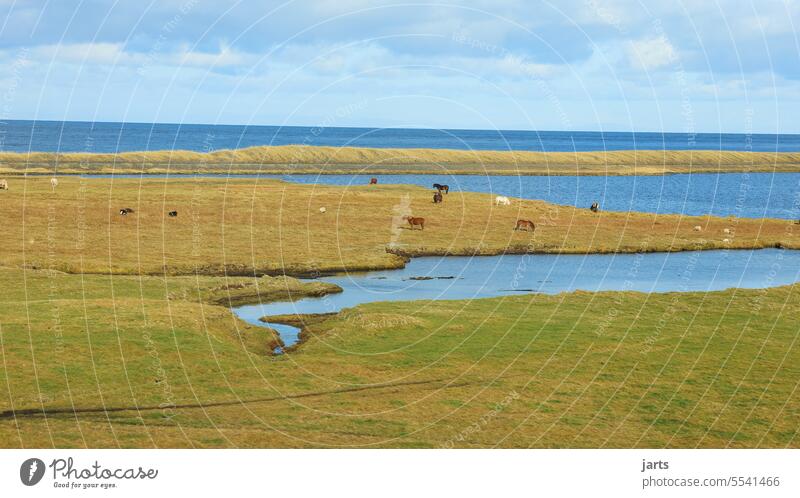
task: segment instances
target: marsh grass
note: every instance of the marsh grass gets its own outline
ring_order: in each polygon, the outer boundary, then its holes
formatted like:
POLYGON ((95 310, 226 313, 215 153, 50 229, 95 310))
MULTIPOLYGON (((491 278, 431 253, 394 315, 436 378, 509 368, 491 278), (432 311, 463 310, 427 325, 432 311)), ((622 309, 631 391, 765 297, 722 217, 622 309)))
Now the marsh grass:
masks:
POLYGON ((593 213, 585 209, 514 199, 512 206, 494 206, 491 194, 450 192, 443 204, 433 205, 430 191, 419 187, 399 185, 364 185, 345 187, 294 184, 273 180, 235 179, 85 179, 64 177, 54 193, 46 177, 10 178, 10 191, 0 191, 0 216, 5 234, 0 240, 0 260, 5 266, 89 274, 253 276, 270 275, 318 276, 331 271, 360 271, 402 267, 407 256, 518 253, 597 253, 800 247, 799 226, 785 220, 737 219, 616 212, 593 213), (408 230, 402 214, 426 217, 425 230, 408 230), (513 231, 517 218, 533 220, 537 226, 535 233, 513 231), (122 207, 134 208, 133 215, 119 216, 122 207), (178 218, 167 217, 167 211, 178 210, 178 218))
POLYGON ((330 270, 393 267, 410 254, 487 254, 511 248, 515 252, 601 252, 703 249, 718 247, 798 247, 793 223, 779 220, 739 220, 589 211, 515 199, 511 208, 494 207, 490 195, 450 193, 443 205, 432 206, 428 190, 406 186, 319 187, 253 180, 85 180, 65 177, 54 194, 46 178, 15 178, 9 191, 0 192, 4 235, 0 240, 0 447, 490 447, 797 447, 800 422, 798 329, 799 287, 682 294, 594 293, 578 292, 554 296, 528 295, 469 301, 372 303, 309 321, 305 345, 286 355, 272 356, 276 333, 238 321, 228 304, 320 294, 335 288, 282 276, 283 271, 316 276, 330 270), (406 209, 429 220, 424 231, 403 230, 393 223, 406 209), (516 218, 533 219, 538 225, 535 235, 512 232, 516 218), (122 206, 136 211, 125 218, 116 214, 122 206))
POLYGON ((0 337, 2 344, 0 445, 4 447, 376 447, 796 447, 800 407, 796 392, 800 361, 795 318, 800 310, 798 286, 761 290, 735 290, 703 294, 572 293, 555 296, 527 295, 469 301, 375 303, 345 310, 337 316, 315 320, 305 346, 283 356, 268 356, 269 330, 239 323, 226 308, 190 298, 219 287, 219 277, 137 277, 64 274, 30 270, 7 270, 0 274, 0 337))
POLYGON ((443 174, 543 175, 566 174, 591 175, 652 175, 695 172, 800 171, 800 154, 763 152, 651 150, 636 151, 564 152, 492 151, 432 149, 397 149, 303 146, 262 146, 205 153, 179 150, 165 151, 130 152, 115 154, 89 153, 0 153, 0 173, 22 172, 33 173, 47 173, 57 166, 60 173, 210 173, 320 173, 324 174, 361 173, 386 174, 430 173, 443 174))

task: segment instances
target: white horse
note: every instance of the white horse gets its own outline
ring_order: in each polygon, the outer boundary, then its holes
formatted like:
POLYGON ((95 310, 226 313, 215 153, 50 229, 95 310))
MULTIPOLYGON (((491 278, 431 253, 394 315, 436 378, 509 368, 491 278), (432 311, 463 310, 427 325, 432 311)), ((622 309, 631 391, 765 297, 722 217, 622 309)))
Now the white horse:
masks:
POLYGON ((510 199, 506 196, 496 196, 495 200, 495 204, 499 206, 501 205, 506 206, 512 205, 510 199))
POLYGON ((53 176, 50 180, 50 183, 53 191, 55 191, 55 190, 58 185, 58 179, 54 177, 53 176))
POLYGON ((7 180, 3 179, 1 180, 0 181, 0 190, 7 190, 9 189, 7 180))

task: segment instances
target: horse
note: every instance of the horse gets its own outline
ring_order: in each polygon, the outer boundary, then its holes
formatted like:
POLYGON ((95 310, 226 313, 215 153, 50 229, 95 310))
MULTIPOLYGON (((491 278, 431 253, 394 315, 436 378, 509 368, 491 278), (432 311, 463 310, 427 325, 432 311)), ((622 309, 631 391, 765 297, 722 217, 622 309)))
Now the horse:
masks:
POLYGON ((506 206, 512 205, 510 199, 506 196, 496 196, 495 200, 495 204, 499 206, 501 205, 506 206))
POLYGON ((591 205, 590 210, 593 212, 597 213, 599 210, 599 206, 597 202, 595 202, 591 205))
POLYGON ((0 190, 9 190, 9 188, 7 180, 3 179, 1 180, 0 181, 0 190))
POLYGON ((54 192, 55 190, 58 185, 58 179, 54 177, 53 176, 50 180, 51 187, 54 192))
POLYGON ((178 216, 178 212, 176 211, 170 211, 168 214, 169 217, 176 217, 178 216))
POLYGON ((120 208, 119 214, 122 216, 126 216, 129 214, 134 213, 134 210, 131 208, 122 208, 121 210, 120 208))
POLYGON ((378 183, 378 179, 374 177, 372 177, 369 182, 370 185, 373 185, 378 183))
POLYGON ((449 186, 436 183, 434 183, 433 186, 433 188, 437 189, 439 192, 444 191, 446 195, 447 194, 449 193, 449 186))
POLYGON ((437 191, 433 196, 433 202, 434 204, 438 203, 442 203, 443 199, 443 197, 441 193, 437 191))
POLYGON ((531 231, 531 232, 535 231, 535 225, 531 220, 518 219, 515 226, 514 230, 520 230, 531 231))
POLYGON ((419 226, 421 230, 424 230, 424 227, 425 219, 421 217, 416 217, 406 216, 402 218, 407 221, 410 225, 410 229, 414 230, 416 226, 419 226))

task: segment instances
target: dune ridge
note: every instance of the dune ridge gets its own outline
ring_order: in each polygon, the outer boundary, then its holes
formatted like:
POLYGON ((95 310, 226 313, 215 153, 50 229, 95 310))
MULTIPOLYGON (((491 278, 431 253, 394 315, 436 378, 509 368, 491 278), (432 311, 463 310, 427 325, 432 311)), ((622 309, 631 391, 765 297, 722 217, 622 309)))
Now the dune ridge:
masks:
POLYGON ((583 152, 490 151, 434 149, 363 148, 289 145, 285 146, 264 146, 208 152, 198 152, 181 150, 111 153, 50 153, 40 152, 20 153, 0 152, 0 172, 48 172, 56 168, 60 173, 110 172, 159 173, 168 171, 178 173, 211 172, 242 173, 252 172, 273 173, 342 173, 361 171, 378 174, 442 172, 457 174, 659 174, 691 172, 800 171, 800 152, 783 153, 730 151, 642 150, 583 152))

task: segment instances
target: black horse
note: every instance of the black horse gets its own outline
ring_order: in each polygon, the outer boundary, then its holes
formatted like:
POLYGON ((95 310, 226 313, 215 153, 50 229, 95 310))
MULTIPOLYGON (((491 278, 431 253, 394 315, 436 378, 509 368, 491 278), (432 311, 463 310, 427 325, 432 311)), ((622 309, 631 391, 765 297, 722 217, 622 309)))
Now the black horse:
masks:
POLYGON ((449 186, 436 183, 434 183, 432 187, 436 189, 440 192, 444 191, 446 195, 447 194, 449 193, 449 186))

